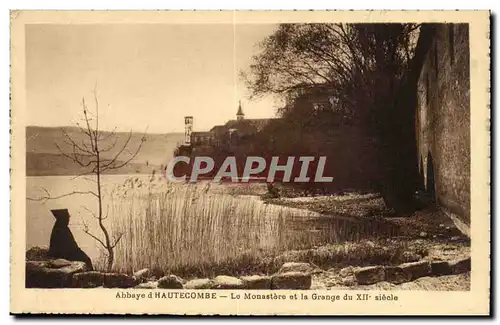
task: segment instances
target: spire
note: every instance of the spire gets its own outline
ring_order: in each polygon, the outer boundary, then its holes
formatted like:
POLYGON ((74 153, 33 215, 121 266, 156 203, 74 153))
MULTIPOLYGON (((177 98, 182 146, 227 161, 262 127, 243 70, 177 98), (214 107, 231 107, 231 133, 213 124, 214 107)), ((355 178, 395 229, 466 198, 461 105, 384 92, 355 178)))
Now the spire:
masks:
POLYGON ((241 101, 240 99, 238 109, 236 116, 237 116, 237 120, 243 120, 244 118, 244 114, 242 110, 241 101))

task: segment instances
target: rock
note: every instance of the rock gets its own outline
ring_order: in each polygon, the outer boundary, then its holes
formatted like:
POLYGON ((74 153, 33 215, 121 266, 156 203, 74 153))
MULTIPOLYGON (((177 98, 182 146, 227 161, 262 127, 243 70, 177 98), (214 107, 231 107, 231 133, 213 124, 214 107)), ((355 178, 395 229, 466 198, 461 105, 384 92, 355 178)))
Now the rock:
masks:
POLYGON ((427 232, 423 231, 421 232, 420 232, 419 236, 422 238, 426 238, 428 236, 427 232))
POLYGON ((298 262, 286 262, 288 263, 284 263, 278 272, 278 273, 297 272, 302 272, 307 273, 312 272, 314 268, 308 263, 298 262))
POLYGON ((60 258, 58 259, 48 261, 48 266, 51 268, 59 268, 71 265, 71 262, 65 259, 60 258))
POLYGON ((271 284, 271 289, 309 289, 311 286, 311 281, 312 281, 310 273, 298 272, 288 272, 286 273, 280 273, 276 274, 272 277, 271 284))
POLYGON ((158 288, 158 282, 156 281, 148 281, 150 282, 141 283, 134 287, 134 288, 141 289, 154 289, 158 288))
POLYGON ((44 247, 41 247, 35 246, 26 251, 26 260, 29 261, 45 261, 49 259, 50 259, 48 255, 48 248, 44 247))
POLYGON ((218 276, 213 280, 212 289, 243 289, 244 285, 243 281, 235 277, 234 277, 222 275, 218 276))
POLYGON ((410 280, 414 280, 421 277, 428 275, 431 273, 431 267, 429 262, 427 261, 418 261, 420 262, 415 262, 405 263, 398 266, 408 275, 408 276, 410 280))
POLYGON ((339 276, 343 277, 352 276, 354 274, 355 268, 352 266, 347 266, 349 267, 342 268, 339 272, 339 276))
POLYGON ((90 271, 88 272, 77 273, 72 276, 72 287, 79 288, 94 288, 98 287, 103 286, 104 282, 104 273, 103 273, 96 271, 90 271))
POLYGON ((175 275, 168 275, 163 277, 158 280, 158 288, 167 289, 181 289, 183 288, 182 279, 179 277, 175 275))
POLYGON ((271 277, 267 276, 251 275, 253 276, 246 276, 239 278, 243 281, 245 289, 270 289, 271 287, 271 277))
POLYGON ((202 278, 204 279, 194 279, 187 282, 184 286, 185 289, 209 289, 211 288, 213 284, 211 280, 207 278, 202 278))
POLYGON ((27 288, 60 288, 71 287, 72 278, 73 274, 87 271, 85 263, 77 261, 73 262, 64 266, 60 266, 63 264, 59 262, 55 265, 51 264, 51 261, 26 261, 26 273, 25 284, 27 288), (53 267, 58 266, 60 267, 53 267))
POLYGON ((450 268, 451 268, 452 274, 458 274, 467 272, 471 270, 471 258, 469 257, 467 258, 454 260, 449 262, 450 268))
POLYGON ((385 272, 383 267, 381 266, 371 266, 367 267, 359 268, 354 272, 357 282, 362 285, 377 283, 377 282, 384 281, 385 277, 385 272))
POLYGON ((414 252, 408 251, 403 252, 403 255, 402 255, 405 262, 414 262, 419 261, 422 257, 414 252))
POLYGON ((383 281, 370 285, 368 285, 360 286, 359 289, 364 290, 390 290, 397 287, 396 286, 396 285, 389 282, 383 281))
POLYGON ((138 281, 133 277, 126 274, 116 273, 105 273, 104 276, 104 287, 109 288, 128 288, 135 287, 138 283, 138 281))
POLYGON ((343 278, 342 280, 342 284, 345 286, 353 286, 357 284, 356 279, 354 275, 350 275, 348 276, 343 278))
POLYGON ((154 269, 150 270, 150 276, 155 278, 158 279, 166 275, 164 271, 162 269, 156 268, 152 268, 154 269))
POLYGON ((448 262, 446 261, 432 261, 431 264, 431 271, 432 275, 439 276, 444 275, 448 275, 452 273, 452 270, 448 262))
POLYGON ((141 282, 146 279, 150 277, 151 274, 150 269, 146 268, 144 268, 134 273, 133 276, 140 282, 141 282))
POLYGON ((385 267, 385 280, 390 283, 399 284, 410 281, 410 275, 401 268, 397 266, 387 266, 389 267, 385 267))

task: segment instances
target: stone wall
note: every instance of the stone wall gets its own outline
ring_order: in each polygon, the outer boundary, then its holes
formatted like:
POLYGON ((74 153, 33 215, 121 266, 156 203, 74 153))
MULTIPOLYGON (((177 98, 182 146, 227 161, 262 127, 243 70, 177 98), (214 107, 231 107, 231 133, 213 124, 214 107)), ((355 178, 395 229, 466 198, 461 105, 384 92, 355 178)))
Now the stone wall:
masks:
POLYGON ((470 224, 470 108, 469 45, 469 24, 437 24, 432 45, 427 54, 418 82, 418 101, 416 113, 416 123, 417 145, 419 156, 419 169, 423 185, 443 210, 462 225, 457 225, 463 231, 467 231, 470 224))

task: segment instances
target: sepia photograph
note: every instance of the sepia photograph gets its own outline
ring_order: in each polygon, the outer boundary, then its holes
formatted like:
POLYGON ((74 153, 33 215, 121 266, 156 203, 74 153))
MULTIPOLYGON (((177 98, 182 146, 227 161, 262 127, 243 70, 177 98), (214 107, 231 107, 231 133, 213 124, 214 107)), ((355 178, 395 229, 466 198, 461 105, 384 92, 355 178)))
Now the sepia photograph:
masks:
MULTIPOLYGON (((17 197, 12 203, 13 236, 20 241, 14 244, 12 267, 22 274, 21 287, 10 290, 48 297, 76 292, 112 301, 160 299, 199 304, 211 299, 218 305, 258 301, 265 304, 301 300, 322 305, 326 314, 331 303, 369 303, 396 310, 397 304, 411 304, 410 298, 400 298, 406 293, 425 294, 454 292, 470 296, 473 270, 483 272, 485 302, 478 310, 488 310, 489 266, 489 226, 489 205, 470 189, 474 188, 489 196, 488 175, 476 181, 474 167, 489 175, 488 134, 489 63, 472 57, 473 23, 461 18, 405 19, 341 19, 319 20, 256 19, 268 15, 250 11, 247 19, 226 19, 223 13, 179 13, 176 20, 155 21, 71 22, 71 12, 59 20, 22 23, 19 56, 23 100, 17 108, 14 87, 12 114, 12 178, 17 197), (482 133, 477 145, 487 148, 474 154, 471 137, 475 127, 482 133), (487 66, 480 77, 484 88, 472 90, 477 68, 487 66), (480 112, 483 125, 472 125, 473 111, 480 112), (475 213, 473 205, 487 214, 475 213)), ((489 28, 489 12, 469 14, 489 28)), ((13 39, 16 19, 28 13, 11 13, 13 39)), ((486 56, 489 50, 478 45, 475 50, 486 56)), ((121 13, 107 12, 104 17, 117 18, 121 13)), ((100 312, 119 310, 101 306, 100 312)), ((74 17, 92 17, 88 11, 74 17)), ((238 306, 227 312, 239 315, 238 306)), ((177 313, 164 309, 156 313, 177 313)))

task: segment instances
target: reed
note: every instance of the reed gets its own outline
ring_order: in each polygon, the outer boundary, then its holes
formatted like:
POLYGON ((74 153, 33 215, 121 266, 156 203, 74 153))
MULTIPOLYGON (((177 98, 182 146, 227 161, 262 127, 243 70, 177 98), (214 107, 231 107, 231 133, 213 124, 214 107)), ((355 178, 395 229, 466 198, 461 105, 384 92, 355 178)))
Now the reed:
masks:
POLYGON ((115 263, 113 269, 122 272, 132 272, 145 267, 164 271, 199 274, 211 273, 218 268, 234 273, 237 268, 243 270, 266 256, 275 255, 288 249, 316 245, 321 237, 317 233, 305 231, 297 231, 292 224, 293 218, 309 218, 316 213, 267 204, 250 196, 238 196, 212 191, 203 184, 167 184, 159 190, 139 191, 127 196, 117 196, 112 198, 110 224, 113 232, 123 233, 122 239, 115 249, 115 263))

